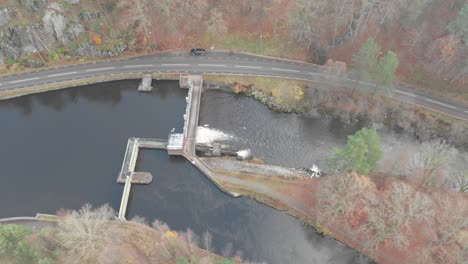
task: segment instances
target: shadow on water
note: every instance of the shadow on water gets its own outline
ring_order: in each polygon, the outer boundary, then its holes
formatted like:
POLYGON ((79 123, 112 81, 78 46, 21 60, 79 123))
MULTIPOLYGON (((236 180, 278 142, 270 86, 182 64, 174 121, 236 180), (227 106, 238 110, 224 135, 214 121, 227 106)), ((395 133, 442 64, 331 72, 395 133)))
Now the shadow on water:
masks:
MULTIPOLYGON (((33 215, 37 212, 54 213, 61 208, 76 209, 87 202, 97 205, 108 203, 118 211, 123 187, 115 182, 124 154, 128 137, 145 137, 166 138, 171 129, 182 130, 186 91, 178 88, 176 82, 155 82, 156 87, 151 94, 136 92, 138 81, 123 81, 98 84, 27 96, 0 102, 0 119, 4 124, 0 133, 0 162, 2 169, 0 191, 0 217, 33 215)), ((198 235, 208 230, 214 237, 213 245, 219 253, 229 241, 249 259, 274 263, 356 263, 356 252, 330 239, 321 237, 292 217, 246 198, 231 198, 220 191, 188 162, 181 158, 170 157, 163 151, 142 151, 137 165, 139 170, 150 171, 155 179, 148 186, 135 186, 132 191, 128 216, 142 215, 150 221, 158 218, 177 230, 193 229, 198 235)), ((232 112, 232 119, 242 123, 243 117, 232 112)), ((212 111, 211 116, 218 114, 212 111)))

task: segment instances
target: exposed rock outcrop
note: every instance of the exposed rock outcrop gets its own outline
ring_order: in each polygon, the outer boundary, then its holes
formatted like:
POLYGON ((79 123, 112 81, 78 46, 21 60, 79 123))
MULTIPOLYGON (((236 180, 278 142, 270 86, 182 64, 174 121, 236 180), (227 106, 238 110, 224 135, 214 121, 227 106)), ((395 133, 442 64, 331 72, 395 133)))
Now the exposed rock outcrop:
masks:
POLYGON ((32 11, 36 12, 40 10, 41 10, 47 6, 47 0, 18 0, 19 3, 23 6, 32 11))
POLYGON ((100 49, 88 42, 85 42, 77 49, 73 52, 73 55, 77 56, 86 57, 111 57, 120 55, 126 48, 126 44, 120 44, 116 45, 111 49, 100 49))
POLYGON ((21 40, 16 29, 11 27, 0 31, 0 60, 4 63, 9 59, 18 60, 21 54, 21 40))
POLYGON ((10 21, 11 17, 9 12, 8 9, 4 8, 0 8, 0 27, 6 24, 10 21))
POLYGON ((45 29, 49 36, 60 42, 62 45, 66 45, 79 36, 85 29, 81 24, 73 22, 67 25, 67 21, 63 14, 63 8, 56 2, 49 4, 48 9, 42 19, 45 29))

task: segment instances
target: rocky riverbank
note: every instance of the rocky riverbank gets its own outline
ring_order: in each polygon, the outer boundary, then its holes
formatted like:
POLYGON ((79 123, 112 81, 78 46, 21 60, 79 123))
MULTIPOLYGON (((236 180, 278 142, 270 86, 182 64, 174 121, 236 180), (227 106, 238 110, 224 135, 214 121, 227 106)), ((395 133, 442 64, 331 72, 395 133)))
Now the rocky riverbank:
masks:
POLYGON ((306 110, 304 102, 305 93, 304 91, 307 86, 306 82, 276 78, 260 77, 236 76, 204 75, 204 81, 205 89, 213 89, 231 92, 238 94, 243 94, 256 100, 267 106, 270 109, 285 113, 300 113, 306 110))

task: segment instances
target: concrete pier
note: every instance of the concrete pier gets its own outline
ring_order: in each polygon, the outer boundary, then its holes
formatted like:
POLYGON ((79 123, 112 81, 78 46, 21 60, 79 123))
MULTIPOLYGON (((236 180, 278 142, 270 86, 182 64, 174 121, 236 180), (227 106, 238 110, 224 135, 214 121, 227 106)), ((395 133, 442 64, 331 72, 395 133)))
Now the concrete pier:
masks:
POLYGON ((133 184, 147 184, 151 183, 153 176, 148 172, 135 172, 136 161, 137 161, 139 150, 140 148, 151 149, 167 149, 167 142, 163 140, 150 138, 130 138, 128 141, 124 158, 121 170, 117 179, 117 183, 125 183, 128 176, 131 180, 133 184))
POLYGON ((138 91, 149 92, 153 91, 152 90, 152 76, 150 75, 144 75, 142 78, 142 80, 138 88, 138 91))
POLYGON ((185 74, 181 74, 179 78, 179 84, 180 88, 189 89, 188 76, 190 75, 185 74))
POLYGON ((126 221, 125 216, 132 184, 148 184, 152 182, 153 176, 148 172, 135 172, 136 161, 137 161, 139 150, 140 148, 153 149, 167 149, 167 142, 163 140, 148 138, 130 138, 127 143, 126 150, 121 170, 117 179, 117 183, 125 183, 120 206, 119 210, 118 219, 126 221))
POLYGON ((198 125, 200 104, 201 98, 203 80, 201 75, 191 75, 187 78, 190 86, 189 97, 189 102, 187 106, 188 110, 186 114, 186 125, 184 128, 184 153, 192 155, 190 156, 195 156, 196 133, 198 125))
POLYGON ((127 176, 125 183, 125 184, 122 197, 118 215, 118 219, 121 220, 125 221, 126 219, 125 217, 130 193, 131 189, 131 177, 127 176))

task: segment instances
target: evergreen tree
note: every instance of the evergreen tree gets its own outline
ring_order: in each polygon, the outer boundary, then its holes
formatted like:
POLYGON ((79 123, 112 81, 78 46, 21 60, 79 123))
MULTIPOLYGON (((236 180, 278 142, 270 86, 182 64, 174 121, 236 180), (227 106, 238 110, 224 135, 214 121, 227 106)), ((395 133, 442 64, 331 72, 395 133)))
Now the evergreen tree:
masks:
POLYGON ((378 44, 373 38, 369 38, 362 46, 358 52, 353 57, 353 68, 352 72, 355 74, 358 79, 366 81, 371 81, 375 80, 376 75, 378 66, 378 58, 377 58, 380 53, 381 48, 378 44))
POLYGON ((463 7, 459 12, 459 13, 457 17, 454 21, 450 22, 448 26, 448 29, 451 34, 456 35, 463 36, 463 39, 465 43, 465 46, 468 47, 468 3, 463 6, 463 7))
POLYGON ((393 82, 395 78, 395 74, 396 70, 398 67, 399 63, 397 55, 392 51, 388 51, 384 57, 380 60, 378 70, 379 68, 378 81, 381 85, 382 84, 384 89, 388 90, 392 90, 393 86, 393 82))
POLYGON ((329 164, 329 169, 333 170, 350 171, 354 171, 361 174, 366 175, 371 171, 377 169, 377 162, 382 158, 382 152, 379 140, 379 137, 375 129, 371 129, 363 128, 355 133, 354 135, 349 136, 345 146, 335 149, 335 153, 334 157, 328 160, 329 164))

